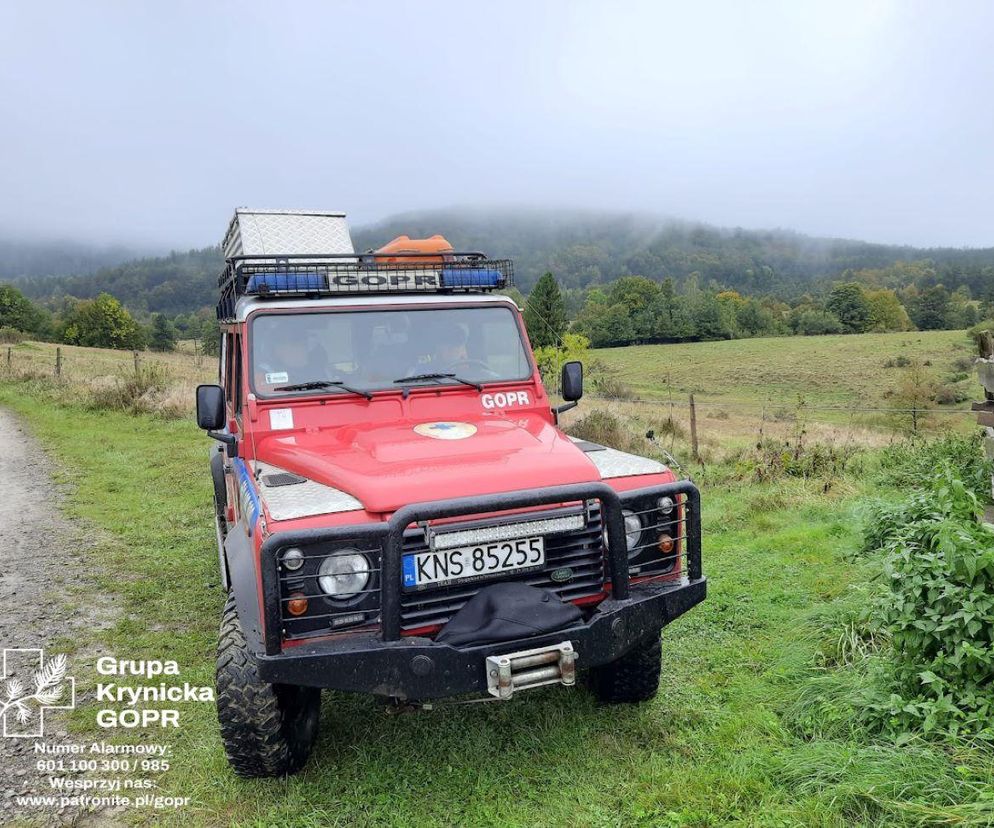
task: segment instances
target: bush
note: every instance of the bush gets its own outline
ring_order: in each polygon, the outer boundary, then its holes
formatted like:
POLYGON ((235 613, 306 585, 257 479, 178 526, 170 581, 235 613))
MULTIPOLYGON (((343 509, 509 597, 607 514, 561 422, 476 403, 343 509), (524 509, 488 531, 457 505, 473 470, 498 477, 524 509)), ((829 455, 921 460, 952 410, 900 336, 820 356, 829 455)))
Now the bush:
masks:
POLYGON ((904 355, 900 355, 895 358, 889 358, 884 364, 884 368, 907 367, 911 365, 912 360, 908 357, 904 355))
POLYGON ((566 333, 562 340, 561 347, 549 346, 533 349, 536 362, 547 390, 551 392, 559 391, 562 365, 566 362, 575 360, 583 362, 587 356, 590 342, 587 338, 578 334, 566 333))
POLYGON ((96 299, 77 301, 73 304, 63 317, 61 335, 62 340, 68 344, 105 348, 126 349, 142 349, 145 344, 145 333, 128 311, 122 306, 118 300, 108 294, 102 293, 96 299))
POLYGON ((90 391, 90 403, 93 408, 125 411, 132 414, 143 413, 153 413, 160 409, 159 399, 166 391, 169 385, 169 374, 162 365, 150 363, 139 367, 137 371, 124 371, 102 383, 94 383, 90 391))
POLYGON ((632 400, 636 399, 636 395, 634 391, 614 374, 608 373, 597 373, 591 380, 591 385, 598 395, 607 398, 619 400, 632 400))
POLYGON ((591 411, 572 425, 568 430, 571 435, 577 438, 624 451, 631 451, 635 448, 633 444, 633 436, 618 417, 606 411, 596 409, 591 411))
POLYGON ((960 403, 970 399, 972 395, 964 388, 951 384, 944 384, 937 387, 935 394, 935 402, 941 405, 948 405, 960 403))
POLYGON ((952 363, 952 368, 957 372, 964 373, 968 376, 972 375, 975 367, 975 357, 969 356, 957 356, 952 363))
POLYGON ((994 469, 983 453, 983 434, 978 432, 967 436, 954 434, 930 441, 908 441, 882 449, 877 482, 883 485, 903 489, 917 490, 929 486, 937 467, 947 464, 956 469, 958 476, 979 499, 989 498, 991 487, 991 475, 994 469))
POLYGON ((768 482, 787 477, 808 479, 815 478, 831 478, 841 476, 852 470, 853 465, 861 455, 853 444, 842 445, 814 443, 806 445, 800 440, 791 443, 779 440, 764 438, 757 444, 755 454, 739 460, 739 476, 749 476, 757 482, 768 482))
POLYGON ((959 480, 948 461, 941 466, 930 488, 914 493, 904 504, 876 508, 870 516, 865 547, 884 553, 887 590, 877 601, 876 618, 881 634, 888 637, 891 668, 886 695, 870 703, 867 716, 883 730, 903 737, 915 731, 955 734, 968 733, 994 738, 994 647, 994 532, 978 520, 979 502, 969 485, 959 480))
POLYGON ((17 344, 21 342, 25 339, 25 335, 20 331, 12 327, 6 326, 0 328, 0 344, 17 344))
POLYGON ((796 321, 796 329, 798 334, 805 335, 821 335, 842 333, 845 329, 838 317, 827 311, 812 309, 801 312, 796 321))

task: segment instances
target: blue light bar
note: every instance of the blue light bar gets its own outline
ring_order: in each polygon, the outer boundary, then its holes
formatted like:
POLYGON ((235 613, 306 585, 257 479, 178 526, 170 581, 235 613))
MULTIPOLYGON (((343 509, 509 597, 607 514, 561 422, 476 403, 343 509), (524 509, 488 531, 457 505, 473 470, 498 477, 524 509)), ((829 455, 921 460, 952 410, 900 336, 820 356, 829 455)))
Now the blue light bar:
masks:
POLYGON ((246 293, 263 293, 272 292, 281 293, 314 292, 326 290, 328 283, 324 274, 310 272, 296 273, 274 272, 262 272, 251 275, 246 284, 246 293))
POLYGON ((488 268, 456 269, 445 268, 441 270, 443 286, 449 288, 496 288, 504 285, 504 277, 498 270, 488 268))

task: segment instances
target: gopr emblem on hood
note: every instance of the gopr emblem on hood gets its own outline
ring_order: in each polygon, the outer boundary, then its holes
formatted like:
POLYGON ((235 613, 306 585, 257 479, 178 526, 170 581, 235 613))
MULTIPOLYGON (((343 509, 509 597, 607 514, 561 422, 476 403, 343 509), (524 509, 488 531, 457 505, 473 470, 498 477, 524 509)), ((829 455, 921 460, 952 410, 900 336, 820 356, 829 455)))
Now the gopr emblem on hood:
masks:
POLYGON ((433 423, 422 423, 414 427, 414 431, 423 436, 446 440, 454 440, 465 439, 474 435, 477 431, 477 427, 469 423, 457 422, 435 422, 433 423))

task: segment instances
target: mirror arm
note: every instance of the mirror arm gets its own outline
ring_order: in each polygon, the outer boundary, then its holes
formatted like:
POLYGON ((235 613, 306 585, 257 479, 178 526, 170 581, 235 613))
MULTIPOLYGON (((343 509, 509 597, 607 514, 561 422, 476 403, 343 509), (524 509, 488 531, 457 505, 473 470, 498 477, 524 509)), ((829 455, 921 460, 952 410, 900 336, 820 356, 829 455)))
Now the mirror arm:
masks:
POLYGON ((578 406, 578 401, 571 401, 559 406, 553 407, 552 409, 555 419, 556 424, 558 425, 559 419, 559 415, 578 406))
POLYGON ((209 430, 206 432, 209 437, 227 445, 227 457, 237 457, 237 436, 227 431, 219 431, 209 430))

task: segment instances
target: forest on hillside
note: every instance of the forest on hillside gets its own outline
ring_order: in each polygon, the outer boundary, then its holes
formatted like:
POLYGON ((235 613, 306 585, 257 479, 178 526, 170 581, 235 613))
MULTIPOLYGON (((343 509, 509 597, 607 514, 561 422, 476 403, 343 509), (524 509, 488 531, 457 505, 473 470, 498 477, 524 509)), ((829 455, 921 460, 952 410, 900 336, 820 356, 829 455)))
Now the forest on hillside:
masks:
POLYGON ((899 262, 932 262, 931 284, 943 283, 950 291, 965 286, 978 298, 994 283, 994 249, 918 248, 840 239, 815 238, 787 230, 724 229, 696 223, 630 214, 532 210, 498 212, 479 210, 449 210, 406 213, 354 232, 357 249, 368 249, 404 232, 412 237, 442 233, 459 249, 481 250, 514 260, 519 287, 527 294, 544 272, 551 271, 566 290, 602 285, 627 275, 640 275, 662 283, 669 276, 679 283, 696 273, 698 282, 757 296, 769 295, 788 302, 812 292, 823 293, 848 270, 883 269, 899 262))
MULTIPOLYGON (((368 251, 403 233, 418 238, 442 232, 458 250, 481 250, 514 260, 518 289, 529 294, 544 273, 552 273, 562 292, 566 316, 595 346, 644 341, 667 341, 773 335, 966 327, 994 313, 994 249, 913 248, 848 240, 816 238, 785 230, 723 229, 700 224, 632 214, 570 211, 466 209, 412 212, 352 230, 356 249, 368 251)), ((197 319, 210 319, 222 260, 218 246, 135 260, 72 275, 46 275, 18 280, 19 290, 52 316, 55 335, 77 301, 111 295, 140 320, 163 314, 184 334, 197 319)))

